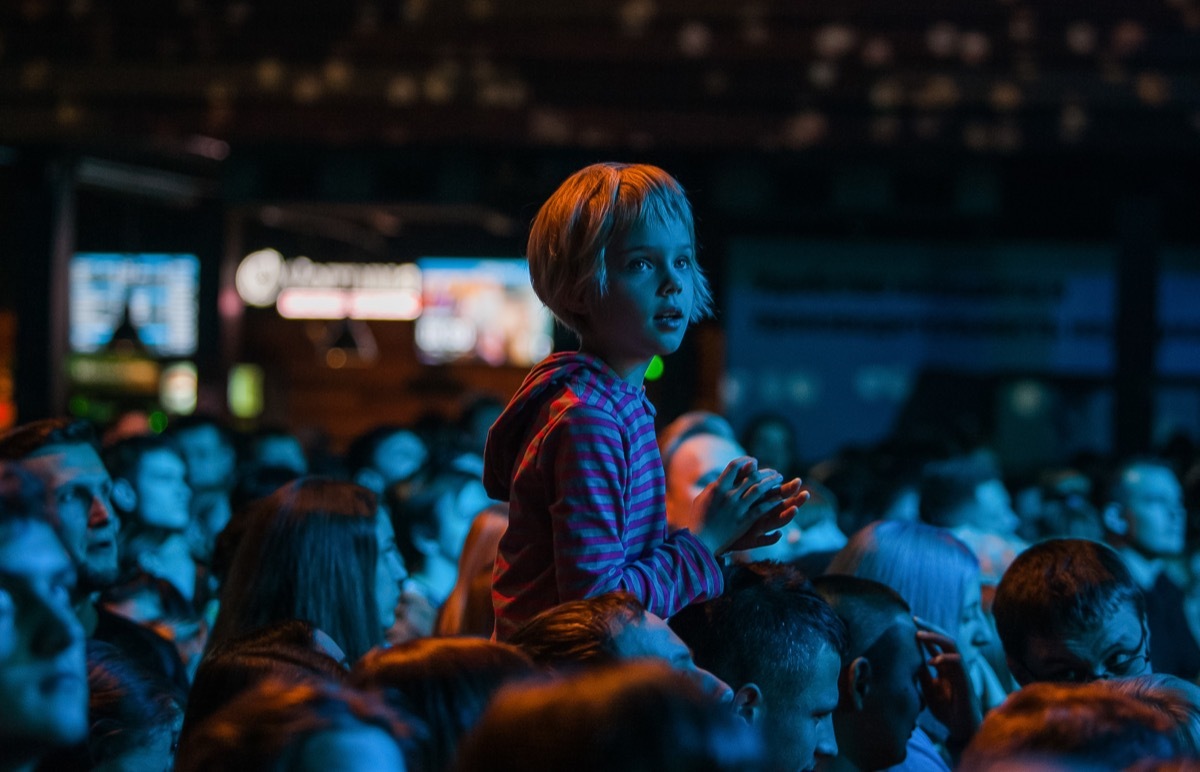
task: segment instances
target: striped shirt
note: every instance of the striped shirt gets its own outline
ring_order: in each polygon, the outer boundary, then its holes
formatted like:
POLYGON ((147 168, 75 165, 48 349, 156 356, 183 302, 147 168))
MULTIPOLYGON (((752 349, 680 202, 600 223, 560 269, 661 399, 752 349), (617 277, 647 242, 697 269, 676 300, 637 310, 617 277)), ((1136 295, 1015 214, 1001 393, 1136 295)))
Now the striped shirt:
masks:
POLYGON ((717 597, 724 587, 718 561, 686 528, 668 534, 665 515, 665 478, 654 430, 654 410, 642 388, 627 383, 600 359, 576 352, 554 354, 536 366, 489 433, 485 456, 485 484, 491 497, 510 501, 509 526, 501 540, 493 577, 493 600, 496 616, 496 637, 503 641, 521 624, 539 612, 564 602, 622 589, 636 595, 651 612, 666 618, 692 602, 717 597))

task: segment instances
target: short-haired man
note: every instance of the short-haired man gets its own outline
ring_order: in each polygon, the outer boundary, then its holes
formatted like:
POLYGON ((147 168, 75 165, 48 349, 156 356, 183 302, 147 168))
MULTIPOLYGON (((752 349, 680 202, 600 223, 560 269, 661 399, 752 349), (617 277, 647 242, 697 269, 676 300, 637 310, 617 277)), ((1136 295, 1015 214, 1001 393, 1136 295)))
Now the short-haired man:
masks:
POLYGON ((921 520, 929 524, 946 528, 967 545, 980 561, 981 579, 986 588, 994 587, 1009 564, 1028 545, 1014 533, 1020 522, 1012 507, 1011 497, 1001 478, 996 464, 986 454, 976 453, 930 462, 923 468, 919 491, 919 511, 921 520))
POLYGON ((1120 556, 1107 545, 1083 539, 1052 539, 1034 545, 1017 557, 1003 576, 994 598, 993 613, 1010 671, 1021 686, 1036 682, 1085 682, 1104 678, 1132 676, 1150 672, 1150 635, 1146 621, 1143 595, 1120 556))
POLYGON ((353 440, 346 454, 347 471, 355 482, 381 495, 393 485, 412 479, 428 461, 429 451, 426 444, 416 432, 398 424, 386 424, 373 427, 353 440))
POLYGON ((692 677, 704 690, 723 702, 733 699, 730 687, 710 672, 696 665, 691 651, 661 617, 647 611, 635 595, 618 591, 560 604, 536 615, 516 630, 507 642, 525 650, 537 664, 559 670, 608 664, 635 659, 647 658, 663 660, 692 677))
POLYGON ((84 597, 109 585, 116 579, 118 571, 117 531, 119 526, 111 500, 113 488, 112 480, 97 451, 94 429, 88 422, 63 418, 40 420, 17 427, 0 438, 0 460, 14 461, 38 478, 49 494, 51 510, 48 514, 55 522, 67 550, 78 570, 78 596, 84 597))
POLYGON ((79 742, 86 736, 88 699, 83 632, 69 603, 76 575, 73 563, 40 509, 41 489, 12 465, 0 461, 0 717, 0 772, 33 770, 50 750, 79 742))
POLYGON ((795 570, 779 564, 759 562, 732 568, 727 579, 724 593, 715 599, 688 607, 671 618, 670 625, 692 649, 697 663, 734 687, 734 709, 749 722, 762 727, 772 768, 794 772, 814 769, 819 761, 837 756, 838 748, 833 726, 833 713, 838 704, 838 678, 846 645, 846 628, 830 607, 795 570))
POLYGON ((188 484, 186 463, 178 446, 170 437, 150 434, 124 438, 104 449, 102 458, 113 479, 113 503, 123 522, 119 542, 123 573, 128 573, 134 566, 150 575, 164 579, 176 588, 185 600, 192 604, 199 596, 207 597, 209 587, 197 586, 197 569, 184 534, 189 525, 191 490, 188 484))
POLYGON ((890 587, 872 580, 846 575, 826 575, 812 579, 814 588, 829 603, 848 630, 848 647, 839 681, 839 704, 833 718, 840 754, 820 765, 821 772, 861 772, 884 769, 904 763, 899 769, 949 772, 935 744, 917 724, 928 695, 930 712, 952 731, 948 744, 959 750, 970 740, 982 719, 960 656, 952 639, 927 629, 920 631, 905 600, 890 587))
POLYGON ((1114 477, 1102 518, 1107 540, 1121 556, 1144 595, 1149 634, 1154 643, 1153 664, 1156 671, 1194 680, 1200 674, 1200 649, 1184 609, 1185 593, 1165 569, 1167 562, 1179 558, 1185 550, 1186 512, 1183 505, 1181 487, 1173 470, 1163 462, 1152 459, 1138 459, 1121 465, 1114 477))

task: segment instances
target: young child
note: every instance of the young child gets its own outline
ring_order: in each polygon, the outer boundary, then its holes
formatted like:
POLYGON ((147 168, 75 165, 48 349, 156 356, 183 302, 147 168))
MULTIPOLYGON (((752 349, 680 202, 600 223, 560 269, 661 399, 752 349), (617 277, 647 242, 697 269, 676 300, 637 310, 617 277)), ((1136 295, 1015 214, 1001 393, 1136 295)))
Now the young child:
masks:
POLYGON ((695 501, 702 533, 666 530, 664 472, 654 430, 654 412, 642 385, 651 358, 677 350, 688 324, 708 314, 712 295, 697 263, 691 208, 677 180, 655 166, 605 163, 587 167, 569 177, 542 207, 533 223, 527 250, 533 289, 554 315, 581 338, 580 351, 554 354, 536 365, 487 436, 484 479, 489 496, 510 502, 509 525, 500 542, 493 583, 497 639, 504 640, 523 622, 555 604, 617 590, 633 593, 654 614, 666 618, 692 602, 718 597, 724 587, 717 555, 773 542, 804 499, 799 480, 787 481, 746 456, 735 460, 695 501))

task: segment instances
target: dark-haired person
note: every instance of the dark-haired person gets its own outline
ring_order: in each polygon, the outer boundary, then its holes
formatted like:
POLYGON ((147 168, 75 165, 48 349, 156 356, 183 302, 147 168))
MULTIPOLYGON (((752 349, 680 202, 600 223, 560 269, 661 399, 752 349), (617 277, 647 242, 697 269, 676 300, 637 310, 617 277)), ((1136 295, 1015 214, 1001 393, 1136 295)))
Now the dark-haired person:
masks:
POLYGON ((309 474, 309 463, 303 447, 298 437, 283 427, 262 427, 247 438, 245 444, 245 456, 242 466, 249 471, 266 468, 277 468, 290 469, 297 477, 309 474))
POLYGON ((422 479, 407 485, 395 485, 388 488, 384 498, 391 515, 398 545, 410 574, 407 588, 419 592, 435 610, 443 605, 455 585, 458 573, 458 563, 471 523, 477 514, 494 503, 486 494, 479 474, 448 464, 430 470, 422 479))
POLYGON ((646 658, 662 660, 691 677, 701 688, 719 701, 726 702, 733 698, 730 687, 710 672, 697 666, 689 648, 664 620, 646 609, 636 597, 629 593, 617 591, 579 600, 569 601, 541 612, 518 628, 508 641, 523 649, 539 664, 560 671, 646 658))
POLYGON ((87 730, 87 692, 84 634, 69 602, 76 577, 76 567, 41 510, 43 492, 39 484, 11 464, 0 462, 0 771, 12 772, 32 770, 51 751, 83 740, 87 730))
MULTIPOLYGON (((507 504, 501 503, 486 508, 476 515, 467 534, 459 561, 458 576, 454 588, 439 611, 434 632, 440 636, 468 635, 489 638, 494 628, 494 612, 491 599, 491 585, 492 571, 500 539, 507 526, 507 504)), ((402 595, 402 606, 406 598, 402 595)))
POLYGON ((1164 462, 1152 459, 1138 459, 1126 463, 1117 470, 1102 517, 1107 541, 1117 550, 1128 567, 1134 580, 1144 593, 1147 625, 1153 644, 1154 670, 1192 679, 1200 675, 1200 650, 1184 610, 1185 593, 1165 569, 1167 561, 1180 558, 1184 552, 1187 517, 1183 502, 1181 486, 1173 470, 1164 462))
POLYGON ((421 759, 420 768, 426 772, 441 772, 449 768, 462 738, 475 726, 494 693, 507 683, 530 677, 539 672, 528 656, 517 647, 478 638, 421 638, 390 648, 373 649, 352 666, 351 683, 356 687, 381 691, 386 702, 402 714, 416 718, 423 724, 424 732, 415 737, 413 744, 421 759))
POLYGON ((1021 686, 1036 682, 1080 682, 1140 675, 1151 672, 1150 653, 1152 642, 1146 620, 1143 595, 1120 556, 1105 544, 1081 539, 1054 539, 1035 544, 1019 556, 1004 574, 996 593, 992 610, 1010 671, 1021 686))
POLYGON ((348 678, 345 653, 329 636, 310 622, 285 618, 238 636, 210 649, 199 666, 188 700, 181 732, 180 748, 188 745, 197 728, 210 716, 243 691, 267 680, 277 680, 295 684, 314 681, 344 684, 348 678))
POLYGON ((930 462, 922 470, 919 492, 919 511, 922 522, 948 529, 972 550, 979 561, 983 583, 989 590, 996 585, 1007 566, 1028 545, 1015 534, 1020 522, 1013 509, 1010 495, 993 460, 981 452, 930 462))
POLYGON ((320 681, 297 683, 269 679, 241 693, 200 725, 187 748, 180 748, 175 769, 179 772, 203 772, 209 770, 272 770, 276 772, 323 772, 328 769, 343 772, 403 772, 407 767, 399 741, 408 731, 393 712, 375 695, 320 681))
POLYGON ((214 415, 196 414, 176 419, 169 424, 167 432, 179 445, 187 466, 188 483, 192 491, 190 507, 191 513, 187 536, 194 557, 200 564, 208 564, 216 537, 229 521, 231 514, 230 493, 235 481, 237 454, 232 433, 214 415))
POLYGON ((687 607, 670 619, 670 626, 692 650, 697 663, 734 688, 733 710, 762 730, 770 760, 769 768, 796 772, 814 769, 820 760, 831 758, 838 752, 832 717, 839 701, 838 680, 846 644, 846 629, 827 602, 814 592, 798 571, 780 564, 755 563, 734 567, 727 577, 721 597, 687 607))
POLYGON ((455 769, 459 772, 561 772, 759 772, 772 768, 764 756, 763 740, 756 727, 748 726, 684 675, 661 662, 641 661, 599 667, 543 684, 509 686, 500 692, 462 745, 455 769))
POLYGON ((411 480, 425 465, 429 457, 429 451, 424 440, 413 430, 397 424, 381 424, 373 427, 354 439, 346 452, 345 461, 347 471, 355 482, 380 495, 393 485, 411 480))
POLYGON ((949 770, 931 740, 917 727, 917 720, 928 699, 932 713, 945 725, 951 728, 960 750, 973 736, 981 718, 962 659, 952 638, 927 630, 919 630, 904 599, 894 589, 875 581, 852 576, 832 575, 814 578, 814 589, 827 600, 848 629, 848 648, 839 682, 840 698, 834 721, 840 754, 819 764, 822 772, 860 772, 880 770, 904 763, 903 770, 949 770))
POLYGON ((392 623, 404 570, 393 540, 390 522, 371 491, 352 483, 321 477, 305 477, 288 484, 256 505, 222 588, 220 608, 209 644, 215 645, 268 623, 288 619, 310 620, 335 641, 352 661, 383 641, 383 632, 392 623))
MULTIPOLYGON (((184 534, 190 521, 191 490, 187 482, 187 467, 181 451, 173 440, 159 435, 144 435, 125 438, 104 449, 102 457, 114 483, 113 502, 123 523, 118 536, 120 560, 126 579, 138 570, 169 581, 186 601, 192 603, 197 597, 197 567, 184 534)), ((200 595, 207 595, 207 587, 200 586, 200 595)), ((205 575, 199 578, 204 584, 205 575)))
POLYGON ((63 772, 94 770, 167 770, 173 766, 174 750, 182 718, 182 708, 172 687, 158 676, 142 669, 115 646, 99 641, 88 641, 87 648, 89 732, 86 743, 68 753, 58 754, 43 763, 42 768, 63 772))

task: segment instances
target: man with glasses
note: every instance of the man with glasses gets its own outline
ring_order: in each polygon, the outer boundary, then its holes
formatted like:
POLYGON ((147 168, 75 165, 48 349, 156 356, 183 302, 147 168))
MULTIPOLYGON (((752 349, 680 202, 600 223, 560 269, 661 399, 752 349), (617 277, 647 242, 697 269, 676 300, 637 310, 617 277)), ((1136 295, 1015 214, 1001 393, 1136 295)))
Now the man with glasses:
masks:
POLYGON ((996 625, 1011 673, 1021 686, 1036 682, 1083 682, 1140 675, 1151 672, 1150 655, 1151 637, 1147 623, 1143 595, 1120 556, 1108 546, 1085 539, 1053 539, 1036 544, 1017 557, 1004 574, 996 593, 993 609, 996 625))

